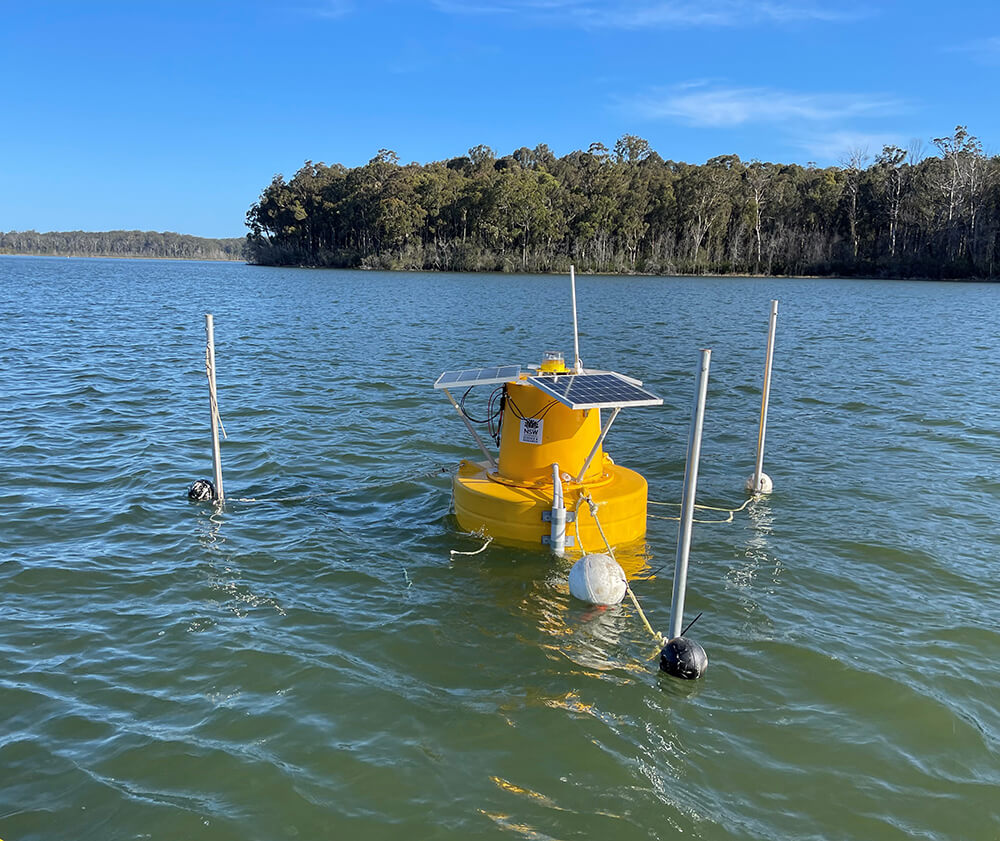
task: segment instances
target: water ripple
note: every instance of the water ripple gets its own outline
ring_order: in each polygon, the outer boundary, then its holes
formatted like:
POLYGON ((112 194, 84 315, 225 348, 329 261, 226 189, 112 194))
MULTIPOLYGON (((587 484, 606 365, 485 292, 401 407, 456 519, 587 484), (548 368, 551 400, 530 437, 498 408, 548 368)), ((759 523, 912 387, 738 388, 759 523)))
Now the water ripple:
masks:
MULTIPOLYGON (((982 285, 790 280, 579 278, 585 361, 625 370, 665 397, 665 408, 623 413, 607 443, 611 454, 647 475, 655 500, 679 499, 698 347, 714 348, 699 497, 705 504, 736 507, 752 465, 768 300, 782 299, 767 463, 777 490, 726 524, 696 525, 687 606, 712 663, 704 680, 686 685, 656 672, 656 648, 630 606, 591 608, 568 596, 565 562, 494 545, 481 555, 452 559, 449 549, 469 547, 449 513, 449 469, 475 451, 431 382, 449 366, 537 361, 541 351, 572 343, 564 310, 565 284, 557 278, 273 270, 230 265, 0 258, 0 388, 7 410, 0 425, 0 572, 6 619, 0 641, 0 704, 5 722, 0 838, 158 838, 591 838, 993 838, 1000 823, 1000 718, 997 711, 1000 610, 994 567, 1000 377, 993 365, 997 287, 982 285), (184 498, 188 483, 210 473, 203 353, 205 311, 214 311, 228 504, 219 512, 184 498)), ((635 589, 655 628, 667 627, 676 523, 655 520, 635 557, 635 589)))

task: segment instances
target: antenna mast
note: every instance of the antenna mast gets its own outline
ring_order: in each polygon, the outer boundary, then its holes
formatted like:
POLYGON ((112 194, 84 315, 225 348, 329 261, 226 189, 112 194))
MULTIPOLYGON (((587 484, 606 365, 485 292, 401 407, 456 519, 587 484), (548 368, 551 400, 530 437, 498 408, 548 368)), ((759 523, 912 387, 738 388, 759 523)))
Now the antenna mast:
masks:
POLYGON ((578 374, 582 373, 582 366, 579 351, 579 344, 576 295, 575 273, 574 266, 570 265, 573 323, 574 345, 574 372, 578 374))

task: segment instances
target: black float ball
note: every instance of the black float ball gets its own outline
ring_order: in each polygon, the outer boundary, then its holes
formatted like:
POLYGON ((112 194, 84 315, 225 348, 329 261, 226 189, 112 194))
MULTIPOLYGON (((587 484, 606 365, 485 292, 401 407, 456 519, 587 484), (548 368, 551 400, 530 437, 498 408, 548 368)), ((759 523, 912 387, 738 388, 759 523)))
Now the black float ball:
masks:
POLYGON ((212 500, 216 498, 216 492, 213 484, 209 480, 203 479, 199 479, 194 482, 188 490, 188 498, 192 500, 199 501, 212 500))
POLYGON ((682 636, 669 640, 662 650, 660 657, 660 669, 672 676, 684 679, 697 679, 704 673, 708 666, 708 657, 701 644, 682 636))

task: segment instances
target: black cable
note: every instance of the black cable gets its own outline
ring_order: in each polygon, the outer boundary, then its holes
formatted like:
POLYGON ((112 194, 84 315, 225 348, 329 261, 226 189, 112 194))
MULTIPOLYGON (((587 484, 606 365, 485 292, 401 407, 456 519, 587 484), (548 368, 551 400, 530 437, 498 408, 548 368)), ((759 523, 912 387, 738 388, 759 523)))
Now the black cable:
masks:
POLYGON ((533 416, 527 417, 522 413, 511 396, 507 394, 507 399, 510 404, 513 415, 521 420, 538 419, 542 419, 553 406, 557 405, 559 401, 553 400, 536 412, 533 416))
POLYGON ((465 408, 465 401, 474 386, 470 386, 463 395, 460 401, 460 408, 465 417, 474 423, 483 424, 487 423, 489 420, 480 420, 472 416, 465 408))
POLYGON ((542 420, 559 401, 553 400, 548 403, 538 410, 530 417, 526 417, 521 411, 509 393, 506 384, 502 384, 491 393, 487 403, 487 417, 483 419, 476 418, 468 412, 465 406, 466 399, 474 386, 470 386, 462 396, 459 402, 459 409, 468 420, 474 423, 487 425, 490 434, 497 446, 500 445, 505 407, 509 403, 513 415, 520 420, 542 420))
POLYGON ((499 447, 500 443, 503 414, 506 396, 505 391, 505 385, 501 385, 491 393, 487 403, 487 418, 479 419, 471 415, 465 407, 465 401, 474 386, 468 388, 459 401, 459 410, 471 422, 483 425, 487 425, 489 433, 497 446, 499 447), (496 398, 500 395, 499 402, 496 398))
POLYGON ((503 416, 506 400, 506 385, 502 384, 491 393, 488 404, 489 422, 489 431, 496 445, 499 447, 501 438, 503 416))

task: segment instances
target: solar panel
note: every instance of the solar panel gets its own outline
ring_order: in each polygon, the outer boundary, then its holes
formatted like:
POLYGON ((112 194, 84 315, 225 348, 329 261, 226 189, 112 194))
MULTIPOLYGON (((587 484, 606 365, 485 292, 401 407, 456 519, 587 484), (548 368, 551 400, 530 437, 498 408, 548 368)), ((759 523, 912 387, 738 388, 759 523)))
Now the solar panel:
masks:
POLYGON ((435 389, 454 388, 494 384, 516 381, 520 374, 521 369, 519 365, 509 365, 487 368, 476 368, 443 372, 434 384, 435 389))
POLYGON ((552 376, 535 376, 527 378, 527 382, 553 397, 560 402, 572 409, 613 408, 661 405, 663 400, 642 388, 622 375, 612 372, 596 374, 567 374, 552 376))

